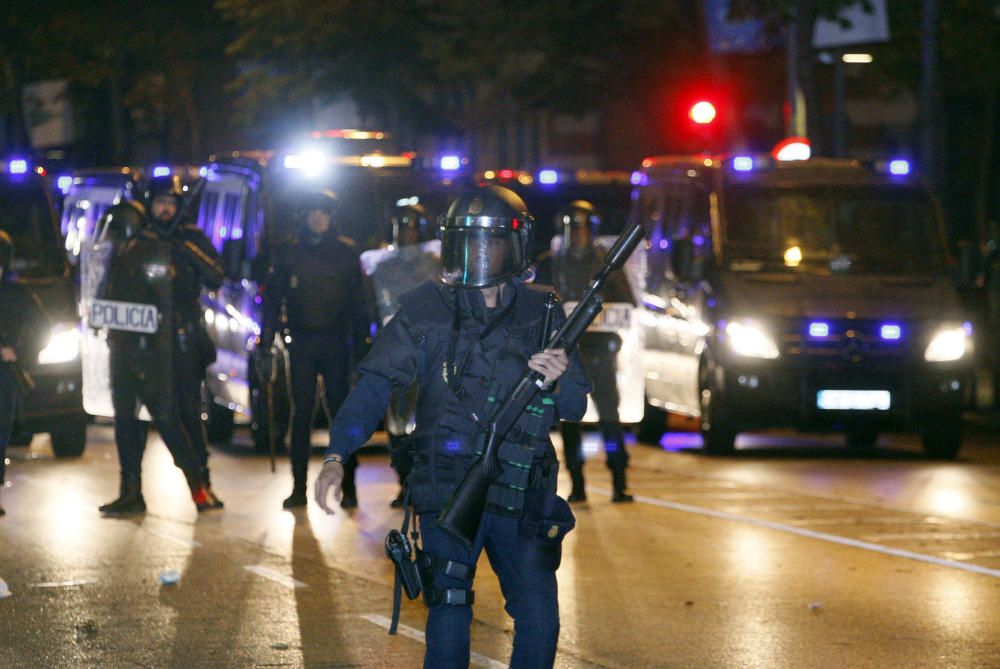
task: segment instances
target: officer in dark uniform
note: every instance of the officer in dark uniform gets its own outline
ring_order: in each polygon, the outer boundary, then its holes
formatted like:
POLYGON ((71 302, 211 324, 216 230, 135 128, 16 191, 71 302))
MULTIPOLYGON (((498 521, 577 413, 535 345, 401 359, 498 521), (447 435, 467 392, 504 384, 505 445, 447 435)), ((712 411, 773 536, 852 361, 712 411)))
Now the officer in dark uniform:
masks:
MULTIPOLYGON (((600 228, 601 218, 591 203, 577 199, 561 209, 555 219, 557 234, 562 233, 562 245, 558 253, 548 251, 538 258, 537 280, 554 286, 565 301, 579 300, 592 278, 602 267, 604 253, 595 246, 594 240, 600 228)), ((626 493, 626 470, 628 459, 618 412, 619 396, 615 374, 621 341, 617 333, 587 332, 580 338, 579 349, 586 372, 594 387, 591 395, 597 408, 600 429, 603 436, 608 468, 612 471, 613 502, 632 502, 632 496, 626 493)), ((586 500, 580 424, 565 420, 561 425, 566 465, 572 478, 572 490, 568 500, 574 502, 586 500)), ((633 299, 623 274, 615 273, 610 276, 601 293, 605 301, 632 303, 633 299)))
POLYGON ((150 191, 146 204, 135 201, 122 202, 109 210, 108 232, 119 235, 101 296, 110 300, 133 301, 137 283, 165 280, 170 281, 170 300, 158 335, 112 330, 108 335, 113 406, 115 410, 115 434, 121 469, 120 497, 98 509, 106 515, 142 513, 146 508, 141 489, 141 462, 146 440, 146 425, 135 415, 140 402, 147 407, 161 436, 184 475, 198 512, 223 507, 207 482, 207 452, 202 441, 199 454, 198 438, 203 439, 199 407, 188 403, 198 396, 207 350, 197 342, 201 316, 198 300, 202 287, 219 288, 224 273, 212 245, 202 233, 180 221, 184 198, 177 182, 164 191, 150 191), (152 258, 163 258, 163 265, 148 261, 152 258))
MULTIPOLYGON (((370 275, 374 297, 375 317, 380 326, 386 324, 399 308, 398 298, 404 292, 423 280, 436 277, 440 272, 440 260, 435 254, 421 247, 430 235, 430 225, 425 207, 418 203, 408 203, 394 208, 389 218, 388 248, 366 253, 380 254, 379 261, 370 275)), ((404 391, 394 392, 385 419, 385 425, 389 438, 392 459, 401 483, 408 473, 405 451, 416 401, 417 389, 415 385, 404 391)), ((392 508, 402 508, 404 501, 403 487, 391 503, 392 508)))
MULTIPOLYGON (((272 364, 270 349, 283 305, 291 340, 289 345, 293 413, 291 441, 293 493, 282 502, 285 509, 307 505, 306 484, 318 376, 323 377, 325 409, 330 417, 338 410, 349 390, 351 353, 354 346, 360 346, 368 327, 359 257, 350 238, 337 236, 335 225, 338 198, 330 191, 304 194, 298 204, 300 232, 297 240, 280 250, 265 285, 264 314, 258 369, 269 370, 272 364)), ((354 480, 357 458, 352 456, 346 464, 343 508, 357 507, 357 496, 354 480)))
MULTIPOLYGON (((30 390, 30 382, 20 367, 21 362, 37 355, 41 343, 31 335, 48 331, 48 323, 35 296, 28 289, 14 281, 11 269, 14 247, 11 237, 4 231, 0 229, 0 493, 2 493, 5 476, 6 449, 10 442, 13 423, 19 395, 30 390)), ((5 513, 0 499, 0 517, 5 513)))
POLYGON ((573 525, 570 508, 555 492, 558 463, 548 434, 559 417, 578 421, 584 413, 589 385, 575 354, 542 348, 546 291, 525 283, 533 223, 522 200, 512 191, 496 186, 481 186, 459 197, 441 220, 442 258, 441 283, 425 282, 400 296, 400 309, 379 335, 361 366, 362 376, 332 424, 330 443, 315 490, 317 502, 329 513, 327 494, 340 495, 344 461, 365 442, 382 418, 392 393, 418 384, 416 427, 410 443, 411 468, 404 484, 418 518, 422 543, 418 555, 428 611, 425 668, 468 667, 473 577, 480 552, 485 549, 500 582, 515 628, 512 667, 552 667, 559 629, 556 575, 563 536, 573 525), (545 388, 521 416, 499 450, 503 474, 489 489, 486 511, 473 545, 469 548, 437 526, 437 518, 482 449, 482 426, 529 367, 544 374, 545 388))

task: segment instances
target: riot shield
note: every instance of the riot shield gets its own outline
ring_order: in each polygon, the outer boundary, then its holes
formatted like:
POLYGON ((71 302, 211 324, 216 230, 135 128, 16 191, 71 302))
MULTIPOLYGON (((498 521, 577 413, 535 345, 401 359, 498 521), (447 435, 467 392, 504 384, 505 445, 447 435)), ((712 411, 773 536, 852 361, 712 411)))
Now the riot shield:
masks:
MULTIPOLYGON (((641 360, 643 345, 643 331, 638 320, 638 313, 635 306, 641 298, 641 282, 645 269, 645 250, 641 243, 627 260, 621 272, 612 276, 623 285, 606 285, 604 308, 578 343, 581 350, 587 349, 588 357, 597 365, 608 372, 607 377, 613 376, 617 390, 619 422, 627 424, 640 422, 643 416, 645 402, 644 387, 644 372, 641 360)), ((599 414, 594 397, 589 395, 587 410, 582 422, 597 422, 599 414)), ((604 253, 609 249, 617 238, 613 236, 598 236, 594 245, 604 253)), ((551 241, 552 255, 560 254, 563 238, 557 234, 551 241)), ((568 315, 576 305, 576 301, 568 300, 562 303, 568 315)))
POLYGON ((83 308, 87 331, 84 368, 84 388, 85 404, 90 398, 103 415, 113 415, 110 382, 115 373, 112 364, 119 365, 122 371, 137 378, 146 390, 150 402, 164 408, 174 401, 172 290, 171 243, 152 235, 141 234, 125 242, 103 240, 92 246, 82 259, 85 273, 83 308), (105 384, 88 388, 88 381, 92 384, 105 384))
MULTIPOLYGON (((374 293, 373 297, 380 324, 385 325, 398 309, 398 298, 400 294, 424 281, 436 278, 440 272, 440 240, 432 240, 421 244, 394 248, 370 250, 361 254, 362 269, 370 279, 374 293)), ((406 391, 400 391, 393 394, 385 419, 386 430, 392 435, 399 436, 411 433, 415 429, 416 385, 406 391)))
POLYGON ((440 273, 440 240, 432 240, 418 245, 406 246, 399 248, 376 249, 363 252, 360 257, 363 271, 370 279, 373 287, 375 305, 380 324, 384 325, 398 309, 398 298, 400 294, 424 281, 438 277, 440 273))

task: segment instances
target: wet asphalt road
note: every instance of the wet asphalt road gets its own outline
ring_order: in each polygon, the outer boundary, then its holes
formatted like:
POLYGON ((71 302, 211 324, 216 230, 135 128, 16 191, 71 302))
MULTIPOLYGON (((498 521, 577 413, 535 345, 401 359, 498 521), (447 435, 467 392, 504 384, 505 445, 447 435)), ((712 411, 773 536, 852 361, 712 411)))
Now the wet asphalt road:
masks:
MULTIPOLYGON (((937 462, 920 455, 913 437, 885 437, 871 454, 846 453, 835 439, 783 434, 742 437, 735 457, 711 458, 699 454, 696 434, 669 434, 659 447, 631 445, 634 505, 611 505, 608 479, 594 434, 587 437, 589 502, 577 507, 578 527, 567 539, 559 576, 562 629, 557 667, 797 667, 1000 667, 1000 443, 994 430, 983 427, 973 432, 958 462, 937 462)), ((385 454, 367 454, 359 471, 361 506, 356 512, 326 516, 315 506, 291 514, 279 505, 291 487, 287 460, 272 474, 265 459, 240 446, 213 450, 213 481, 227 508, 198 516, 162 443, 153 434, 144 464, 144 490, 149 512, 133 519, 101 519, 95 508, 117 492, 117 463, 109 425, 91 425, 87 453, 79 460, 54 460, 43 435, 28 449, 11 449, 0 530, 0 575, 12 594, 0 600, 0 667, 418 667, 422 657, 423 605, 405 603, 399 636, 385 635, 391 604, 391 566, 382 553, 383 537, 402 517, 388 506, 397 486, 385 454), (180 573, 175 585, 160 582, 171 570, 180 573)), ((512 633, 495 578, 483 562, 476 585, 473 666, 506 667, 512 633)))

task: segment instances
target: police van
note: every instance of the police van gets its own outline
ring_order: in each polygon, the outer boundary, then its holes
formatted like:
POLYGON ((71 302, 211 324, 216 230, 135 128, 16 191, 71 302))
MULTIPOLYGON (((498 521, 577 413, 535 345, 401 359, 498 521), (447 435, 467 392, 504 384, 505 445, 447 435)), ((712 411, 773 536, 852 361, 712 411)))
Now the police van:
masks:
MULTIPOLYGON (((243 151, 215 157, 204 167, 205 180, 196 222, 220 252, 227 273, 223 287, 203 298, 207 327, 219 353, 207 376, 207 427, 212 440, 224 440, 231 434, 237 413, 249 417, 257 450, 266 450, 268 441, 266 395, 252 370, 254 341, 260 333, 262 304, 261 285, 275 249, 296 237, 296 203, 301 194, 326 189, 337 193, 339 232, 355 241, 358 252, 381 245, 386 240, 389 215, 399 203, 422 203, 432 216, 441 213, 455 189, 463 187, 464 181, 438 163, 436 169, 421 169, 416 154, 386 153, 373 148, 385 133, 341 130, 325 132, 293 150, 243 151), (353 152, 360 144, 372 152, 359 154, 353 152)), ((277 435, 283 434, 289 418, 287 361, 283 351, 283 336, 277 338, 278 383, 272 408, 277 435)))
POLYGON ((21 362, 36 384, 34 389, 25 397, 14 428, 14 443, 27 444, 35 433, 50 433, 53 454, 60 457, 79 456, 85 450, 87 418, 82 406, 79 331, 75 289, 60 239, 58 225, 44 168, 32 165, 28 159, 13 159, 0 163, 0 227, 12 237, 15 246, 12 270, 18 280, 35 295, 49 324, 46 331, 34 333, 38 340, 40 352, 36 359, 21 362))
POLYGON ((935 457, 955 458, 962 444, 962 411, 971 398, 973 362, 972 333, 953 283, 939 206, 905 160, 870 164, 840 159, 776 160, 770 156, 650 157, 635 176, 633 218, 645 227, 648 245, 642 282, 641 323, 647 409, 643 436, 658 441, 663 429, 663 410, 699 418, 705 451, 715 454, 732 453, 738 433, 775 427, 844 432, 848 447, 871 448, 881 432, 919 431, 925 452, 935 457))

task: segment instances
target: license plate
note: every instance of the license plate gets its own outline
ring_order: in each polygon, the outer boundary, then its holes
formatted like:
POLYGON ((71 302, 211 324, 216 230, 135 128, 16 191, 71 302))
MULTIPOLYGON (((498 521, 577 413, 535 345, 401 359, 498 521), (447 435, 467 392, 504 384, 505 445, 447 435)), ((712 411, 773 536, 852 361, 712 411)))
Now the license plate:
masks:
POLYGON ((158 328, 158 311, 156 305, 106 300, 94 300, 91 305, 88 326, 95 328, 103 328, 142 333, 155 333, 158 328))
POLYGON ((819 390, 817 394, 817 408, 824 410, 847 411, 886 411, 890 409, 891 403, 891 395, 889 390, 819 390))
MULTIPOLYGON (((630 328, 633 305, 626 303, 606 303, 602 305, 602 310, 588 328, 588 331, 607 332, 614 332, 630 328)), ((578 302, 564 302, 564 310, 568 316, 576 306, 578 302)))

